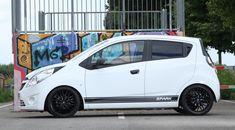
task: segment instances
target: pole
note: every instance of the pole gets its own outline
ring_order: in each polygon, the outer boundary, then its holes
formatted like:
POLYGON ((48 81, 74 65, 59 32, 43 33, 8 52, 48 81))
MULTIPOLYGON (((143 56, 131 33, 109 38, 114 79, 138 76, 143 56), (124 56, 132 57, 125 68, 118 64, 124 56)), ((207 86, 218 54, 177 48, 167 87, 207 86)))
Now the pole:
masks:
POLYGON ((184 33, 185 33, 185 11, 184 0, 176 0, 176 14, 177 24, 177 28, 184 33))
POLYGON ((45 13, 43 11, 39 11, 38 13, 39 17, 38 21, 39 19, 39 31, 41 31, 45 30, 45 13))
POLYGON ((171 32, 172 30, 172 0, 169 0, 169 28, 171 32))
POLYGON ((71 0, 71 29, 73 33, 74 30, 74 0, 71 0))
POLYGON ((21 0, 11 0, 11 4, 12 16, 12 33, 14 33, 20 31, 21 31, 21 0))
POLYGON ((122 20, 122 27, 123 33, 126 29, 126 25, 125 20, 126 19, 125 16, 126 13, 125 8, 125 0, 122 0, 122 17, 123 15, 122 20))

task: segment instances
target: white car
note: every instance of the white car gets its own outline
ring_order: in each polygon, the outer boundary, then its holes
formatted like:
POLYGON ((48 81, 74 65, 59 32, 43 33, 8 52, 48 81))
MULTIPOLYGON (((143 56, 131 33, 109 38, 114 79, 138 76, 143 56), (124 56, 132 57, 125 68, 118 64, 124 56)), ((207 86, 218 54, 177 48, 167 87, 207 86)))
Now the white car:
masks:
POLYGON ((22 87, 19 93, 22 110, 33 111, 47 111, 56 117, 71 117, 78 111, 92 109, 123 109, 168 108, 172 108, 181 113, 196 115, 202 115, 208 113, 212 107, 214 102, 218 102, 220 98, 220 90, 219 83, 214 65, 204 48, 200 39, 196 38, 173 36, 134 35, 136 36, 125 36, 109 39, 95 45, 72 59, 66 63, 57 64, 41 68, 28 74, 22 84, 22 87))

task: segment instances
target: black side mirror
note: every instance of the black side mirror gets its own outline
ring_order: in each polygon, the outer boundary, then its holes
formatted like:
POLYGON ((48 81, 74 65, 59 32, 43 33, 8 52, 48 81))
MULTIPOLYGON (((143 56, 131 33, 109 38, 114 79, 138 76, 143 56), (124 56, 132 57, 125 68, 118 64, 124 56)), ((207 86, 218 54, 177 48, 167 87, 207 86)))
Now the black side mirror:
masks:
POLYGON ((96 67, 100 67, 100 66, 104 65, 105 61, 105 59, 101 58, 99 59, 98 59, 95 65, 96 67))

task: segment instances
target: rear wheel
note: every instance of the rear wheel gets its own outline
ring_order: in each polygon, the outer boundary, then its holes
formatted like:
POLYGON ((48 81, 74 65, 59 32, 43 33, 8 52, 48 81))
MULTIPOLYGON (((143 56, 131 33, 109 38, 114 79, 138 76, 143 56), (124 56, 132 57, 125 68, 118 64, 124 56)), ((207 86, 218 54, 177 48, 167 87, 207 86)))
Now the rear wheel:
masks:
POLYGON ((47 108, 49 113, 56 117, 69 117, 73 116, 77 112, 80 105, 80 102, 78 94, 72 88, 66 87, 59 87, 51 92, 48 96, 47 101, 47 108))
POLYGON ((213 96, 212 92, 206 87, 201 85, 195 85, 188 88, 183 92, 180 100, 180 104, 185 112, 188 114, 198 115, 202 115, 208 113, 211 109, 212 108, 214 99, 213 96))

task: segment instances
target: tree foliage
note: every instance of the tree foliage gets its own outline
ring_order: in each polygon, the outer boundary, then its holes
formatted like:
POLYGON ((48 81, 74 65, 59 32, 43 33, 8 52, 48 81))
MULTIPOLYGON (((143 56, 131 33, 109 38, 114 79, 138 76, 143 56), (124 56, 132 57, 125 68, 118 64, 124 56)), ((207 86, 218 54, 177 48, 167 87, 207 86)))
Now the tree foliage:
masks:
POLYGON ((0 65, 0 73, 1 73, 7 78, 12 78, 14 74, 14 68, 13 64, 9 64, 7 65, 0 65))
MULTIPOLYGON (((217 15, 222 18, 223 24, 224 26, 233 30, 234 32, 235 28, 235 1, 233 0, 209 0, 208 5, 208 9, 209 9, 211 14, 217 15)), ((233 38, 231 39, 235 40, 233 35, 233 38)))
MULTIPOLYGON (((213 48, 218 50, 219 58, 219 63, 222 64, 221 53, 224 52, 229 52, 234 53, 235 51, 233 44, 232 46, 233 31, 231 27, 224 25, 228 22, 225 22, 223 17, 217 13, 216 13, 218 9, 222 12, 223 8, 227 8, 225 7, 221 7, 219 8, 212 2, 217 0, 185 0, 186 18, 186 35, 194 37, 199 37, 203 39, 204 43, 205 46, 213 48)), ((219 1, 227 1, 225 0, 218 0, 219 1)))

